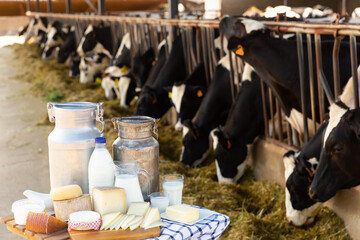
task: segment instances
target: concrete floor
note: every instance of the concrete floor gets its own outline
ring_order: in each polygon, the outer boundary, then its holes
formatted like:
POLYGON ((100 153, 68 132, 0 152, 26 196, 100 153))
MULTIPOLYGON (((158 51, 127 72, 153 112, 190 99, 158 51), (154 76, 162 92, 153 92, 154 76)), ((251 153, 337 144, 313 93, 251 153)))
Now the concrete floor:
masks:
MULTIPOLYGON (((3 46, 0 50, 0 131, 2 144, 0 144, 0 181, 1 185, 0 190, 0 216, 5 216, 11 214, 11 206, 14 201, 24 198, 23 191, 29 189, 41 192, 49 192, 50 188, 49 179, 47 137, 53 127, 49 126, 36 126, 36 123, 43 118, 46 113, 46 101, 31 96, 27 91, 30 86, 15 77, 21 72, 21 67, 13 58, 11 49, 3 46)), ((0 239, 23 239, 7 231, 5 224, 0 224, 0 239)))

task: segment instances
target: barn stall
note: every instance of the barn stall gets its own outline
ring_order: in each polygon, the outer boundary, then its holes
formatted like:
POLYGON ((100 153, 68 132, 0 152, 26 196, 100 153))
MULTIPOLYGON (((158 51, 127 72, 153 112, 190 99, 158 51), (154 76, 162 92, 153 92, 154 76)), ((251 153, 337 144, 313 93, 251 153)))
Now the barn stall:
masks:
MULTIPOLYGON (((288 123, 283 124, 284 115, 280 114, 280 104, 262 81, 262 98, 265 102, 265 96, 275 100, 270 100, 270 113, 264 108, 265 123, 265 136, 258 138, 252 147, 250 157, 251 165, 236 185, 218 184, 215 165, 211 156, 199 167, 191 168, 178 162, 181 150, 181 134, 175 132, 171 123, 174 119, 161 120, 159 125, 160 161, 160 174, 179 173, 185 176, 185 181, 183 202, 193 205, 202 206, 230 216, 231 223, 222 238, 236 239, 244 237, 284 238, 303 238, 324 237, 323 232, 329 234, 328 238, 349 238, 347 231, 356 239, 356 223, 350 219, 356 217, 354 209, 348 210, 349 203, 358 195, 356 190, 344 190, 326 204, 345 220, 346 231, 340 220, 327 208, 323 208, 317 218, 315 223, 305 228, 297 228, 286 222, 284 202, 284 183, 282 155, 288 150, 299 150, 309 139, 307 124, 313 124, 317 128, 315 121, 304 121, 304 135, 298 135, 288 123), (268 129, 270 125, 279 132, 276 134, 268 129), (276 114, 278 121, 270 121, 276 114)), ((197 20, 179 20, 157 19, 121 16, 91 16, 63 14, 29 13, 31 17, 39 16, 48 18, 50 22, 57 20, 76 26, 77 37, 79 41, 84 28, 90 23, 94 24, 102 22, 111 26, 115 42, 115 36, 120 36, 129 30, 133 45, 144 48, 146 44, 156 46, 162 39, 166 39, 166 32, 173 27, 183 34, 182 42, 186 47, 184 54, 186 61, 186 71, 190 74, 195 68, 200 59, 205 59, 206 80, 210 82, 217 62, 214 49, 214 33, 219 25, 219 21, 197 20), (193 47, 190 32, 192 28, 196 28, 196 49, 202 48, 202 53, 192 51, 193 47), (158 40, 144 37, 155 35, 150 32, 160 26, 162 34, 158 40)), ((53 60, 45 61, 40 59, 39 50, 36 46, 12 46, 16 54, 21 54, 23 63, 29 69, 21 78, 31 82, 33 91, 48 100, 58 102, 79 101, 104 102, 105 135, 108 139, 107 146, 111 150, 111 144, 116 138, 110 119, 114 117, 133 115, 135 103, 131 104, 129 109, 123 109, 118 106, 118 101, 106 101, 100 84, 95 82, 86 86, 79 84, 78 80, 67 76, 67 66, 59 65, 53 60)), ((317 72, 309 77, 310 84, 319 84, 319 100, 312 96, 310 100, 313 111, 315 101, 320 101, 323 106, 326 98, 332 101, 331 91, 323 78, 319 44, 322 35, 335 35, 340 42, 340 36, 350 36, 351 51, 356 53, 356 39, 352 36, 357 36, 360 28, 356 25, 342 24, 337 25, 281 22, 263 22, 270 30, 281 34, 297 32, 296 39, 299 44, 298 53, 300 63, 304 61, 302 52, 310 49, 301 49, 302 33, 306 34, 306 40, 310 41, 313 34, 315 41, 315 59, 309 58, 306 63, 316 65, 317 72)), ((231 76, 230 81, 241 78, 236 75, 238 63, 230 61, 231 76)), ((356 68, 357 64, 356 54, 352 53, 353 75, 357 82, 356 68)), ((305 81, 304 64, 299 64, 301 84, 305 81)), ((334 80, 340 82, 336 76, 339 72, 334 64, 334 80)), ((324 106, 319 111, 322 120, 326 110, 324 106)), ((240 86, 234 83, 234 98, 240 86)), ((339 87, 335 88, 335 98, 340 94, 339 87)), ((336 44, 334 44, 334 58, 336 63, 336 44)), ((301 90, 301 99, 305 99, 305 93, 301 90)), ((303 115, 307 116, 305 109, 303 104, 303 115)), ((43 124, 47 124, 47 115, 43 124)))

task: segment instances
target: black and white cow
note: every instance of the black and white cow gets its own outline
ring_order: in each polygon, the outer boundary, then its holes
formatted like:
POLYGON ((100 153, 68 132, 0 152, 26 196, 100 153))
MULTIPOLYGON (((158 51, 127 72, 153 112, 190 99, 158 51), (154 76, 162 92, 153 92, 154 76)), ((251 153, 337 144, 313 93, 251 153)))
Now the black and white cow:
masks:
POLYGON ((324 122, 320 127, 315 134, 300 152, 289 151, 284 155, 283 159, 285 170, 285 179, 286 181, 285 196, 286 214, 288 221, 296 226, 300 226, 312 223, 321 206, 321 204, 311 199, 309 195, 309 188, 317 168, 321 150, 322 140, 325 131, 328 123, 324 122))
MULTIPOLYGON (((358 161, 356 152, 359 147, 358 123, 360 120, 358 112, 355 108, 355 102, 353 78, 350 78, 342 93, 339 97, 340 101, 334 103, 330 106, 329 117, 329 123, 324 134, 324 136, 318 168, 310 188, 309 192, 312 199, 322 202, 326 201, 336 194, 337 190, 345 188, 349 188, 358 185, 360 182, 357 176, 356 170, 358 167, 357 161, 358 161)), ((358 77, 360 77, 360 66, 357 70, 358 77)))
POLYGON ((194 120, 190 121, 191 120, 184 121, 183 126, 183 147, 180 159, 184 164, 191 165, 197 165, 204 161, 210 152, 211 150, 211 141, 210 132, 221 124, 224 124, 228 115, 232 102, 232 97, 230 82, 230 69, 229 56, 227 55, 221 59, 215 69, 214 76, 210 84, 206 94, 200 105, 199 110, 194 120))
POLYGON ((150 85, 145 85, 140 95, 136 105, 136 115, 142 115, 149 116, 155 118, 160 118, 171 108, 172 104, 167 90, 166 89, 173 86, 174 83, 182 81, 186 78, 185 63, 182 41, 181 40, 181 36, 177 36, 173 43, 169 56, 164 65, 161 69, 153 83, 150 85))
POLYGON ((110 58, 112 57, 111 53, 113 48, 112 43, 111 31, 110 27, 106 26, 102 23, 101 22, 98 26, 94 26, 90 23, 84 32, 84 33, 77 48, 77 53, 82 57, 89 53, 96 52, 105 54, 110 58))
POLYGON ((171 91, 171 99, 175 107, 177 114, 178 119, 175 128, 178 131, 182 131, 182 125, 183 121, 188 120, 192 120, 199 108, 202 101, 207 90, 207 84, 205 74, 205 70, 204 63, 201 61, 191 74, 185 81, 179 82, 174 84, 171 91))
POLYGON ((49 59, 55 56, 56 54, 54 50, 61 45, 64 41, 66 34, 68 34, 69 30, 69 28, 64 26, 61 22, 57 21, 54 21, 50 26, 47 33, 47 38, 42 56, 43 59, 49 59))
MULTIPOLYGON (((301 111, 300 85, 297 52, 297 43, 294 41, 276 38, 271 36, 269 30, 261 23, 253 20, 247 19, 229 17, 222 20, 220 24, 220 28, 225 35, 230 37, 228 47, 232 50, 245 61, 249 63, 272 90, 279 101, 280 105, 284 111, 290 124, 300 133, 304 133, 303 121, 301 111)), ((343 87, 351 75, 351 62, 349 54, 350 47, 348 42, 341 42, 340 47, 339 61, 340 63, 340 85, 343 87)), ((333 41, 323 41, 321 45, 324 73, 331 89, 333 88, 333 72, 332 57, 333 41)), ((305 87, 306 99, 310 98, 309 81, 305 81, 305 87)), ((310 117, 311 111, 310 101, 306 102, 306 111, 310 117)), ((307 66, 307 52, 304 51, 305 66, 307 66)), ((309 128, 310 135, 313 135, 314 129, 309 128)), ((308 76, 308 67, 305 70, 305 76, 308 76)), ((303 42, 305 50, 307 47, 307 43, 303 42)), ((315 103, 316 110, 319 103, 315 103)), ((315 46, 311 47, 315 52, 315 46)), ((356 54, 360 57, 360 51, 356 54)), ((318 115, 314 117, 318 120, 318 115)), ((315 93, 317 96, 317 89, 315 93)))
POLYGON ((48 26, 48 22, 47 18, 43 17, 33 17, 35 18, 31 18, 30 22, 29 22, 26 33, 25 32, 24 44, 27 44, 30 39, 30 38, 34 37, 37 44, 40 45, 46 41, 46 35, 48 26))
POLYGON ((75 27, 72 26, 69 30, 69 32, 65 35, 65 39, 63 43, 60 45, 57 57, 57 61, 58 63, 62 63, 66 62, 66 61, 72 53, 76 53, 76 44, 75 27))
POLYGON ((126 66, 126 67, 130 68, 131 66, 131 42, 130 33, 128 32, 122 37, 120 45, 116 52, 115 56, 113 57, 112 64, 113 65, 120 67, 126 66))
POLYGON ((132 99, 131 97, 130 101, 126 101, 129 94, 128 91, 133 92, 135 92, 135 83, 134 86, 130 86, 130 84, 126 84, 126 87, 124 81, 126 82, 128 80, 121 77, 124 77, 127 73, 127 69, 122 69, 116 66, 109 66, 104 72, 102 75, 102 88, 104 89, 105 95, 107 99, 112 100, 117 98, 120 99, 120 105, 123 107, 127 107, 127 106, 132 99))
POLYGON ((78 77, 80 75, 80 71, 79 66, 80 66, 81 58, 76 52, 72 52, 70 55, 69 60, 69 76, 72 77, 78 77))
POLYGON ((84 57, 81 58, 80 67, 79 65, 80 73, 80 83, 85 84, 89 83, 94 82, 97 77, 101 78, 101 75, 104 70, 108 67, 110 63, 110 59, 107 54, 101 53, 93 52, 89 54, 88 54, 84 57))
POLYGON ((263 107, 261 93, 260 79, 253 69, 249 64, 245 64, 244 71, 242 75, 241 87, 234 103, 231 108, 224 126, 218 128, 211 132, 213 140, 213 147, 215 151, 215 158, 218 181, 224 183, 236 183, 243 174, 246 166, 246 161, 248 153, 247 145, 252 143, 257 136, 264 134, 264 119, 262 111, 263 107))

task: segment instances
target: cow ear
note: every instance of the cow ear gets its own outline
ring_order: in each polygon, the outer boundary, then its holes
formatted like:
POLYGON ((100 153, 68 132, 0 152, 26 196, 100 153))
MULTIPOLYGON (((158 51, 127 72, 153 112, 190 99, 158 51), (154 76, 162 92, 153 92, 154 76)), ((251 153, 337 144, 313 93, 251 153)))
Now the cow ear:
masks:
POLYGON ((356 137, 360 140, 360 114, 359 109, 354 109, 356 110, 352 110, 348 111, 347 116, 346 114, 346 119, 348 123, 351 130, 355 133, 356 137))

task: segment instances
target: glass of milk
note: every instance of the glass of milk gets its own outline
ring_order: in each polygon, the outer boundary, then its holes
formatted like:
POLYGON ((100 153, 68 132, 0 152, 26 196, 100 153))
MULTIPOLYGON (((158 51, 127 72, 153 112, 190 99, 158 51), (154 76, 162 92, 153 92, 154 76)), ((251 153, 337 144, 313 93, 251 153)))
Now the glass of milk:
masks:
POLYGON ((159 209, 160 213, 165 212, 167 207, 169 206, 169 201, 168 196, 167 198, 163 192, 155 192, 149 195, 150 199, 151 207, 159 209))
POLYGON ((181 204, 182 200, 182 193, 184 182, 184 178, 182 175, 176 174, 167 174, 169 175, 164 175, 162 178, 162 183, 164 194, 169 200, 169 206, 177 204, 181 204))

